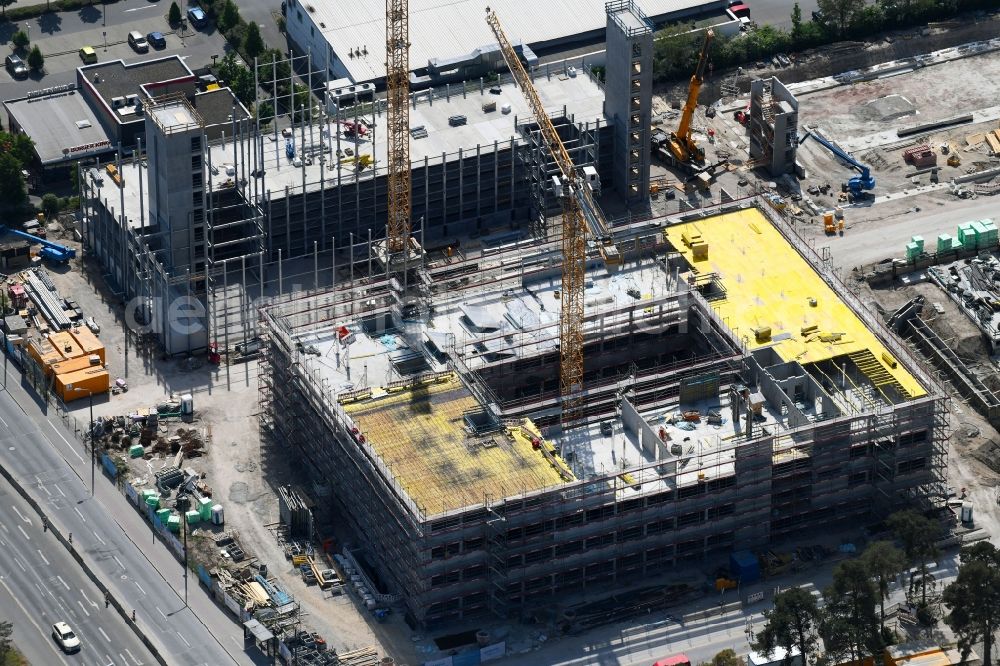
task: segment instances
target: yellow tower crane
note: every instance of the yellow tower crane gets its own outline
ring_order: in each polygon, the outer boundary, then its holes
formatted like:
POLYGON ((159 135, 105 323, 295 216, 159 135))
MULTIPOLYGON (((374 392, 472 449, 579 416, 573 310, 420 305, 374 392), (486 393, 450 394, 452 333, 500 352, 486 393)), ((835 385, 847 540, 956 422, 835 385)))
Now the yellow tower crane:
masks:
POLYGON ((587 226, 601 244, 601 253, 606 265, 616 266, 621 264, 621 256, 614 243, 607 223, 592 197, 591 191, 577 171, 561 138, 545 110, 528 73, 503 30, 495 13, 487 7, 486 18, 499 44, 504 60, 531 109, 541 134, 560 172, 559 196, 562 208, 562 268, 560 330, 560 387, 562 402, 562 421, 564 426, 581 416, 583 375, 584 345, 583 335, 587 226))
POLYGON ((411 228, 411 171, 409 137, 409 61, 408 0, 386 0, 387 145, 388 168, 387 187, 388 206, 386 262, 402 253, 405 261, 411 228))

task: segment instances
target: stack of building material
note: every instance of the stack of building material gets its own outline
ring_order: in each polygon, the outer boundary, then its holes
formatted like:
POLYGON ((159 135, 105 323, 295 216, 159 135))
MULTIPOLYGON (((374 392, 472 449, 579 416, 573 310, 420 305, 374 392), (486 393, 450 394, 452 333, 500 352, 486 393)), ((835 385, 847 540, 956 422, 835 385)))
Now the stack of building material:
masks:
POLYGON ((342 666, 377 666, 379 662, 377 653, 373 647, 368 647, 346 652, 337 652, 338 664, 342 666))
POLYGON ((1000 130, 994 130, 985 134, 985 138, 993 155, 1000 155, 1000 130))
POLYGON ((903 161, 918 168, 922 168, 936 165, 937 159, 937 155, 929 145, 924 144, 908 148, 903 154, 903 161))
POLYGON ((302 491, 291 486, 281 486, 279 490, 279 514, 281 522, 288 530, 289 538, 310 538, 312 526, 312 511, 314 504, 302 491))
POLYGON ((909 261, 915 260, 924 253, 924 239, 920 236, 913 236, 906 247, 906 259, 909 261))

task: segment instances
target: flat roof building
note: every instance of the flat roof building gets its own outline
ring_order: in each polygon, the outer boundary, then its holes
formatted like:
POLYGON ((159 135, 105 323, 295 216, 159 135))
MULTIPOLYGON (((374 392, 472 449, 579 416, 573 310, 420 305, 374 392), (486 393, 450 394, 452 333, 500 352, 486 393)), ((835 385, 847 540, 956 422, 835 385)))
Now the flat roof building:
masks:
POLYGON ((947 397, 904 347, 831 273, 783 220, 762 205, 689 221, 667 218, 617 231, 624 267, 612 273, 591 252, 587 275, 583 390, 586 416, 566 423, 559 401, 559 259, 544 242, 423 269, 427 293, 404 315, 385 275, 340 284, 328 291, 286 295, 264 307, 260 394, 264 431, 293 449, 331 492, 339 516, 347 519, 371 575, 363 581, 373 592, 402 600, 415 624, 434 628, 488 614, 511 618, 544 606, 570 619, 575 603, 716 560, 836 524, 876 521, 907 502, 939 508, 945 496, 947 397), (370 299, 362 312, 353 309, 355 292, 370 299))
MULTIPOLYGON (((345 78, 353 83, 382 82, 385 76, 385 3, 378 0, 360 0, 351 3, 290 0, 287 6, 287 28, 289 39, 298 54, 311 53, 315 70, 327 69, 330 80, 345 78)), ((464 60, 480 59, 482 49, 491 50, 496 41, 485 19, 485 4, 468 0, 442 3, 431 0, 411 0, 409 6, 410 66, 417 74, 424 74, 438 60, 447 60, 456 65, 464 60)), ((488 4, 497 14, 512 42, 528 45, 533 51, 586 40, 600 41, 605 29, 605 0, 553 0, 527 3, 516 0, 500 0, 488 4)), ((727 5, 723 0, 648 0, 642 4, 651 21, 658 24, 727 5)), ((486 62, 489 69, 495 69, 495 63, 486 62)), ((468 71, 464 78, 473 78, 468 71)))

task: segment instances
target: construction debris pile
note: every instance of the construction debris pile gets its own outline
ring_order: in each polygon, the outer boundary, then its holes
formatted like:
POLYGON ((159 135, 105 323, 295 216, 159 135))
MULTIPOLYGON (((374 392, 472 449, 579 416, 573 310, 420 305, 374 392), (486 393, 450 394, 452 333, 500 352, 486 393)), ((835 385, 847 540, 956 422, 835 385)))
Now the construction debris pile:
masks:
POLYGON ((997 283, 1000 279, 1000 260, 995 253, 986 254, 981 253, 979 257, 955 262, 947 265, 928 268, 928 273, 932 280, 948 293, 970 319, 983 333, 994 354, 1000 347, 1000 288, 997 283))

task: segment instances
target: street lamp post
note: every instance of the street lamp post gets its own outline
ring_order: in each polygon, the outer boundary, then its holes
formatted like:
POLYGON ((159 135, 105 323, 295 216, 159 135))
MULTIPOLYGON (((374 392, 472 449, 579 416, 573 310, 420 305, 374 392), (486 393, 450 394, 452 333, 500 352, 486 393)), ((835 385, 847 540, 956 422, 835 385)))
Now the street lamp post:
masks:
POLYGON ((66 388, 71 392, 87 392, 89 399, 89 422, 87 431, 89 436, 91 453, 91 497, 93 497, 95 492, 96 464, 96 445, 93 438, 94 425, 93 412, 93 393, 91 390, 82 388, 74 388, 70 383, 66 388))
POLYGON ((188 559, 187 536, 188 529, 187 520, 187 512, 190 508, 190 497, 186 494, 179 494, 175 503, 175 506, 182 516, 183 541, 184 551, 184 571, 183 575, 184 581, 184 594, 185 606, 188 606, 188 559))

